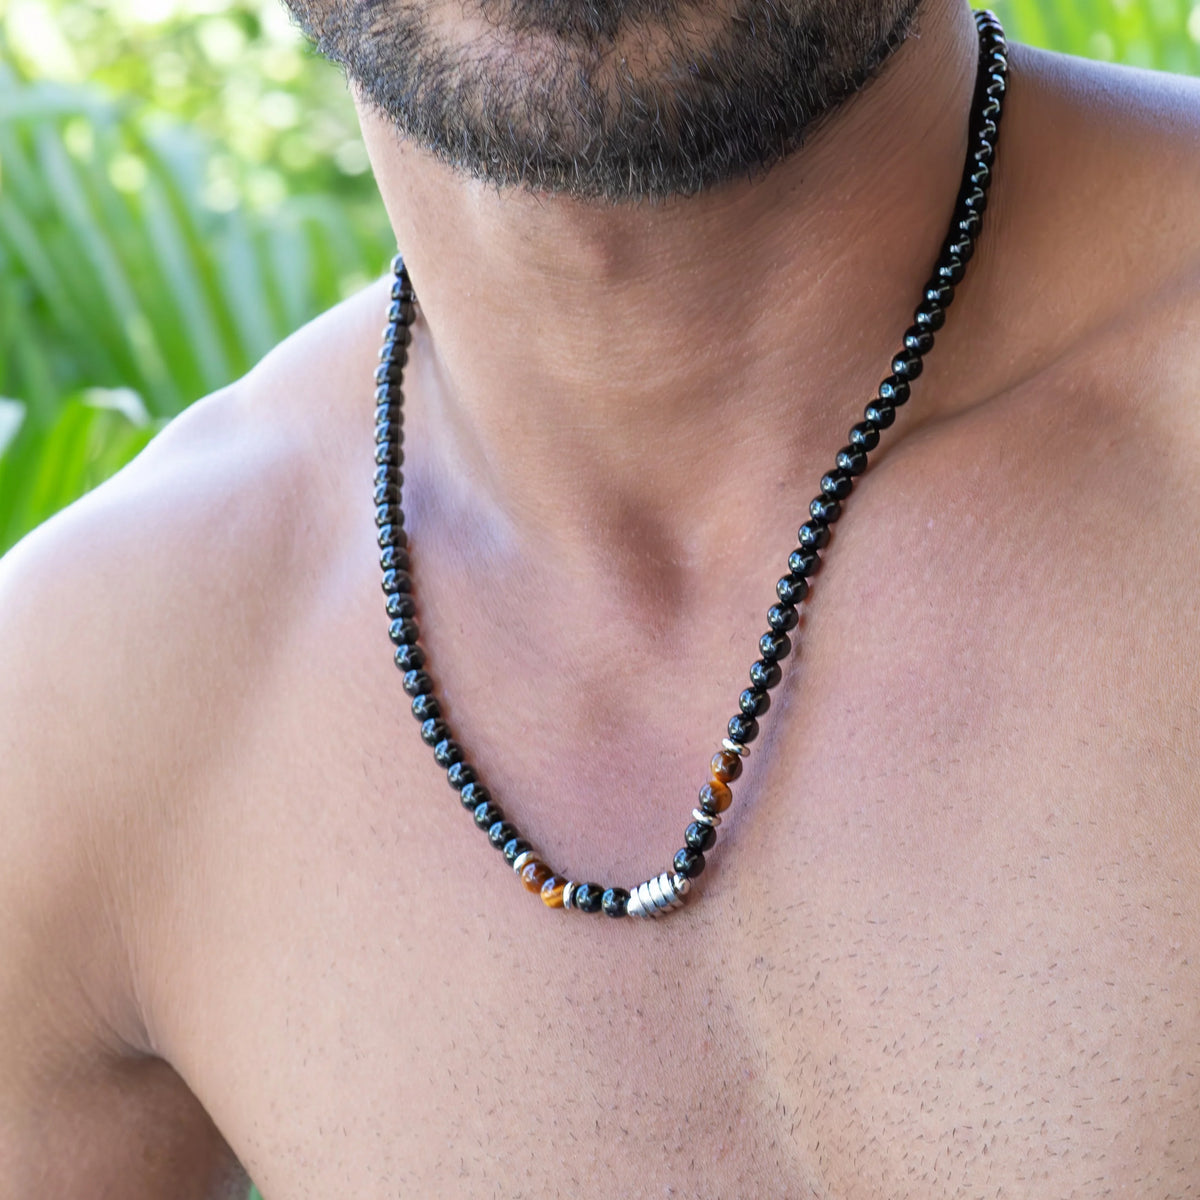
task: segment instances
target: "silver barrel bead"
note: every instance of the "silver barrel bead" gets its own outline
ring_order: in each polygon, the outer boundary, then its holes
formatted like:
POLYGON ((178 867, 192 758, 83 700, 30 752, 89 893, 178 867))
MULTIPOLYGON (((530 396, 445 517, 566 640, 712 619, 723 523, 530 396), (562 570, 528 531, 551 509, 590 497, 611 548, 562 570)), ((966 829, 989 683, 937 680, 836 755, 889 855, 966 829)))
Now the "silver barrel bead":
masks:
POLYGON ((691 886, 690 880, 671 872, 666 872, 639 885, 631 891, 627 911, 630 916, 653 918, 682 906, 686 895, 691 886))

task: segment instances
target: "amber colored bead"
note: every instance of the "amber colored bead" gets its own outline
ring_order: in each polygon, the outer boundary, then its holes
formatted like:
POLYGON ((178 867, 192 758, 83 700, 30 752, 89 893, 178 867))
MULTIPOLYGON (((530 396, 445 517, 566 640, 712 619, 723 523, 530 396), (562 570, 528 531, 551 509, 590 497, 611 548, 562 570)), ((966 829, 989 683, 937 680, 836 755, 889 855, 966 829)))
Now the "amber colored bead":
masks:
POLYGON ((732 799, 732 793, 727 784, 717 779, 712 779, 700 789, 699 798, 701 811, 711 814, 718 814, 725 811, 730 806, 732 799))
POLYGON ((538 859, 532 859, 525 864, 521 871, 521 879, 527 889, 532 892, 540 892, 545 882, 553 876, 549 867, 538 859))
POLYGON ((563 908, 563 893, 567 880, 551 874, 541 886, 540 892, 543 903, 549 908, 563 908))
POLYGON ((711 769, 714 779, 722 783, 728 783, 734 781, 741 775, 743 767, 742 756, 727 750, 721 750, 712 758, 711 769))

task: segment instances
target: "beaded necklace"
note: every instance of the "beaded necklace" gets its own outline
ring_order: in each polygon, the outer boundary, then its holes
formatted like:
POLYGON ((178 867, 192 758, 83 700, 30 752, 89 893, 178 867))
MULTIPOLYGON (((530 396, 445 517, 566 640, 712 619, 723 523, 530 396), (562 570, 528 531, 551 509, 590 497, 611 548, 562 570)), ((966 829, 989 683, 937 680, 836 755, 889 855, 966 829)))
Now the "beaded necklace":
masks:
POLYGON ((551 869, 494 801, 444 721, 419 636, 401 498, 403 370, 406 365, 416 298, 402 256, 395 257, 388 322, 375 379, 375 506, 390 638, 422 737, 475 822, 531 892, 539 894, 546 907, 619 916, 656 917, 680 907, 704 865, 732 796, 730 786, 739 776, 781 674, 780 662, 791 652, 789 633, 798 625, 797 605, 804 600, 844 503, 899 406, 906 403, 964 274, 983 224, 1008 73, 1007 44, 1000 23, 989 10, 974 13, 979 39, 979 62, 970 116, 967 158, 949 232, 891 369, 830 471, 823 475, 784 576, 776 584, 776 601, 767 612, 768 629, 758 641, 759 657, 750 668, 750 687, 744 690, 716 755, 670 869, 630 889, 577 882, 551 869))

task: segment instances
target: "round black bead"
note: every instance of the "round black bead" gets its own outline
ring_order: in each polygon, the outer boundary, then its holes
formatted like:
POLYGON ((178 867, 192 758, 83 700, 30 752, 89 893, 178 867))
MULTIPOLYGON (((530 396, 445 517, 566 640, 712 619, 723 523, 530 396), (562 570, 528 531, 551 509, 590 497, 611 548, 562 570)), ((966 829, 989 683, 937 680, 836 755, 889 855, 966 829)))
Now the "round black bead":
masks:
POLYGON ((392 642, 397 645, 416 642, 419 635, 418 627, 415 621, 410 618, 399 618, 392 621, 389 626, 389 637, 392 642))
POLYGON ((451 787, 461 791, 466 785, 477 781, 476 771, 468 764, 464 762, 458 762, 450 766, 447 771, 447 779, 451 787))
POLYGON ((769 662, 765 660, 756 660, 750 668, 749 675, 752 685, 758 689, 772 689, 779 683, 782 677, 782 672, 777 662, 769 662))
POLYGON ((914 314, 915 325, 935 332, 943 327, 945 320, 945 311, 940 305, 926 300, 916 310, 914 314))
POLYGON ((867 457, 864 452, 851 446, 847 446, 840 450, 836 460, 838 468, 850 475, 858 475, 867 469, 867 457))
POLYGON ((890 404, 881 400, 876 400, 867 406, 864 411, 864 415, 867 421, 881 429, 888 428, 895 422, 895 408, 890 404))
POLYGON ((909 380, 917 378, 923 372, 923 361, 920 353, 911 349, 906 349, 894 358, 891 365, 892 372, 896 375, 909 380))
POLYGON ((685 846, 674 855, 673 866, 676 873, 686 878, 695 878, 703 872, 705 865, 704 854, 685 846))
MULTIPOLYGON (((809 577, 817 573, 821 564, 821 557, 817 552, 803 548, 799 548, 791 553, 788 560, 789 571, 793 575, 809 577)), ((822 479, 822 490, 829 494, 834 494, 824 487, 825 480, 822 479)), ((847 480, 847 485, 852 481, 847 480)), ((848 486, 845 493, 849 492, 848 486)))
MULTIPOLYGON (((380 558, 380 566, 385 573, 392 570, 406 574, 410 567, 410 560, 406 549, 402 547, 387 547, 382 552, 380 558)), ((405 588, 394 583, 388 584, 388 575, 384 574, 384 591, 405 590, 405 588)))
POLYGON ((791 649, 791 642, 785 633, 772 631, 768 631, 761 636, 758 644, 761 657, 767 661, 777 661, 786 657, 791 649))
MULTIPOLYGON (((382 579, 384 590, 388 593, 409 593, 412 589, 412 580, 406 569, 392 568, 385 570, 382 579)), ((403 551, 397 552, 404 556, 404 560, 407 566, 407 554, 403 551)))
POLYGON ((756 720, 738 712, 728 723, 727 731, 731 740, 743 745, 753 742, 758 734, 758 725, 756 720))
POLYGON ((436 717, 432 717, 423 721, 420 732, 423 741, 432 748, 448 735, 448 729, 444 721, 436 717))
MULTIPOLYGON (((986 193, 982 188, 972 187, 963 199, 962 204, 964 208, 981 214, 986 211, 987 203, 986 193)), ((942 272, 939 267, 939 273, 944 278, 950 279, 951 283, 957 283, 962 278, 952 279, 948 273, 942 272)), ((980 151, 985 146, 991 147, 988 142, 980 141, 980 151)), ((982 160, 982 155, 977 154, 982 160)))
POLYGON ((685 830, 685 842, 689 849, 702 853, 711 848, 716 839, 716 832, 714 828, 708 825, 697 822, 691 822, 685 830))
POLYGON ((451 739, 446 738, 437 743, 434 749, 434 757, 439 766, 445 769, 464 759, 464 753, 460 745, 451 739))
POLYGON ((399 382, 402 377, 402 368, 390 361, 381 363, 377 367, 374 375, 377 385, 382 386, 386 384, 399 382))
POLYGON ((853 487, 853 482, 848 473, 841 469, 828 472, 822 476, 820 483, 820 489, 824 494, 839 500, 843 500, 849 496, 853 487))
POLYGON ((809 586, 806 579, 799 575, 788 575, 779 579, 776 586, 776 595, 782 603, 796 605, 805 599, 809 591, 809 586))
POLYGON ((408 643, 397 646, 394 657, 397 667, 406 672, 410 670, 421 668, 425 663, 425 655, 423 649, 417 645, 408 643))
POLYGON ((386 503, 398 503, 400 499, 400 487, 394 479, 390 479, 377 485, 374 490, 374 501, 377 506, 386 503))
POLYGON ((919 355, 926 355, 932 350, 935 339, 933 333, 915 324, 905 332, 904 343, 906 349, 919 355))
POLYGON ((890 376, 880 384, 878 391, 878 398, 884 402, 895 407, 902 407, 908 400, 911 393, 911 388, 908 381, 898 376, 890 376))
POLYGON ((851 428, 849 435, 850 444, 856 448, 867 452, 876 448, 879 442, 879 428, 870 421, 865 421, 857 424, 851 428))
POLYGON ((402 685, 406 693, 411 697, 415 697, 424 693, 430 693, 433 689, 433 680, 425 671, 416 669, 408 672, 404 676, 402 685))
POLYGON ((496 804, 489 802, 482 802, 476 806, 473 812, 475 824, 481 829, 490 830, 491 826, 504 820, 502 811, 496 804))
POLYGON ((572 907, 586 913, 597 913, 602 909, 604 890, 598 883, 585 883, 578 886, 574 893, 572 900, 572 907))
POLYGON ((503 849, 503 853, 506 860, 510 866, 514 864, 516 860, 521 854, 531 850, 531 845, 524 838, 515 837, 504 844, 503 849))
POLYGON ((752 688, 747 688, 741 693, 739 699, 739 707, 744 715, 755 718, 762 716, 770 708, 770 698, 767 692, 752 688))
POLYGON ((795 607, 789 604, 772 605, 767 614, 768 623, 772 630, 785 634, 795 628, 799 622, 799 617, 795 607))
POLYGON ((411 595, 395 592, 386 596, 386 609, 388 616, 394 619, 400 619, 414 616, 416 609, 415 601, 411 595))
POLYGON ((828 544, 830 531, 827 525, 821 521, 810 520, 799 528, 797 538, 801 546, 805 548, 818 550, 823 548, 828 544))
POLYGON ((517 830, 512 824, 506 821, 501 820, 492 824, 488 829, 488 838, 493 847, 500 850, 510 840, 517 836, 517 830))
POLYGON ((950 306, 954 297, 954 289, 951 285, 940 279, 934 279, 926 288, 924 295, 925 301, 936 303, 944 309, 950 306))
POLYGON ((422 722, 441 717, 440 705, 435 696, 427 692, 416 696, 412 702, 412 711, 415 718, 422 722))
POLYGON ((604 913, 610 917, 617 918, 626 916, 629 894, 624 888, 609 888, 603 892, 601 903, 604 913))
POLYGON ((461 800, 465 808, 473 809, 480 804, 491 800, 491 795, 486 786, 476 781, 472 781, 464 785, 461 790, 461 800))
POLYGON ((402 526, 393 522, 379 528, 377 535, 377 542, 381 549, 391 546, 405 547, 407 543, 407 536, 402 526))
POLYGON ((815 498, 810 502, 809 511, 812 518, 816 521, 820 521, 829 524, 837 521, 841 514, 841 504, 836 499, 822 495, 815 498))
POLYGON ((374 461, 379 465, 387 465, 394 464, 399 465, 397 461, 397 452, 390 443, 384 443, 375 446, 374 461))

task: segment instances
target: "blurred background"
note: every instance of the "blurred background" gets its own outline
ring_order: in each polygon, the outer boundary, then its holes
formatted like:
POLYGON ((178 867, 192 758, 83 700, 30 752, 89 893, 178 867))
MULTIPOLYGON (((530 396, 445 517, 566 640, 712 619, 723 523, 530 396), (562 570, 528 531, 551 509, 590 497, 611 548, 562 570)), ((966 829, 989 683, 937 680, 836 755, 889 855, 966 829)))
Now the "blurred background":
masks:
MULTIPOLYGON (((0 0, 0 550, 128 461, 164 422, 193 400, 240 376, 277 341, 384 269, 393 247, 342 77, 308 48, 275 0, 0 0)), ((1073 53, 1178 72, 1200 73, 1200 0, 993 0, 1013 38, 1073 53)))

